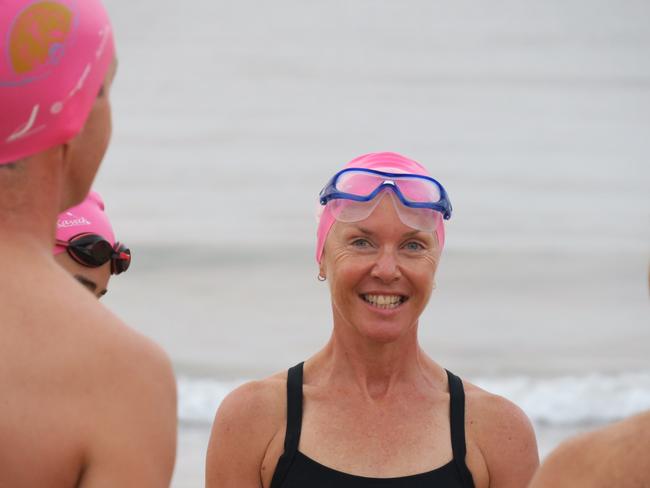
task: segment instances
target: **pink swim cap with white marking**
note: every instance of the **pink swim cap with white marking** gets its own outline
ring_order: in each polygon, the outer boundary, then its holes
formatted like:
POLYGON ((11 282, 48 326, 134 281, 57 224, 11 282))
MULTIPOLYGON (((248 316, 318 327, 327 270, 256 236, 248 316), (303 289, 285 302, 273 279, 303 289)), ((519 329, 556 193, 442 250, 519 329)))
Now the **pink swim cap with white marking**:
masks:
POLYGON ((112 30, 107 13, 99 0, 0 0, 0 164, 13 162, 64 143, 75 137, 83 127, 115 55, 112 30))
MULTIPOLYGON (((105 212, 104 202, 98 193, 91 191, 82 203, 63 212, 57 218, 56 240, 67 241, 80 234, 89 233, 98 235, 102 237, 112 245, 115 244, 114 232, 110 222, 105 212)), ((62 246, 56 245, 53 252, 55 256, 63 252, 67 249, 62 246)))
MULTIPOLYGON (((363 168, 370 169, 392 173, 405 174, 413 174, 432 177, 427 170, 419 163, 397 153, 389 152, 381 152, 379 153, 371 153, 363 155, 354 159, 345 165, 342 169, 353 168, 363 168)), ((322 210, 319 219, 317 234, 316 259, 320 263, 322 256, 326 239, 332 227, 336 220, 328 204, 322 210)), ((444 246, 445 236, 444 222, 440 222, 435 230, 441 251, 444 246)))

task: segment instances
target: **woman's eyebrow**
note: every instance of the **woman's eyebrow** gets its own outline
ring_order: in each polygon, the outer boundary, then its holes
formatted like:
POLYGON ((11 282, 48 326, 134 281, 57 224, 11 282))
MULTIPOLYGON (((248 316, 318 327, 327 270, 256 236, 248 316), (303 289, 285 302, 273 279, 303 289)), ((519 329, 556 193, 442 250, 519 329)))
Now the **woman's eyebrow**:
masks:
POLYGON ((97 288, 97 284, 94 282, 80 275, 75 275, 75 279, 81 284, 89 289, 94 292, 97 288))
POLYGON ((354 226, 357 231, 364 234, 372 236, 375 234, 374 232, 370 230, 365 228, 358 225, 356 225, 354 226))
POLYGON ((421 233, 421 231, 416 229, 415 230, 407 232, 404 235, 403 233, 403 238, 408 238, 413 237, 421 233))

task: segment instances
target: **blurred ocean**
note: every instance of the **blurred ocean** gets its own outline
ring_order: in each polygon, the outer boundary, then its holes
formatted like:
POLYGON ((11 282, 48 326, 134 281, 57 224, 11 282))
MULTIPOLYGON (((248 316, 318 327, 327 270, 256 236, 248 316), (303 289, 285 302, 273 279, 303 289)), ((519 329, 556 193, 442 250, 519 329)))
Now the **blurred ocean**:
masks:
POLYGON ((115 128, 113 144, 96 183, 119 236, 134 250, 133 269, 113 280, 105 303, 132 325, 160 343, 171 355, 179 376, 181 438, 175 487, 202 486, 205 444, 215 407, 227 392, 242 381, 271 374, 306 358, 326 341, 331 325, 326 285, 317 282, 314 254, 316 195, 324 183, 344 162, 364 152, 396 150, 423 162, 448 190, 455 208, 434 296, 419 326, 424 349, 449 369, 519 403, 535 422, 543 454, 568 435, 650 408, 650 313, 647 293, 650 238, 650 4, 646 0, 438 1, 397 2, 385 0, 178 2, 106 0, 118 36, 119 70, 113 93, 115 128))

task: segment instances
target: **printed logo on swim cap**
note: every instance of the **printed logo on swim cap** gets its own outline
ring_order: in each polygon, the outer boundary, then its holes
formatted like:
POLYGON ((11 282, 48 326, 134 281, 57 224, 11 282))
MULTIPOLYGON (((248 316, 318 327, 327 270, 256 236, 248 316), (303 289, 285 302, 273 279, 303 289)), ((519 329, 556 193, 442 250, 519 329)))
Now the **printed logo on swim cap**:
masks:
POLYGON ((41 1, 33 3, 21 11, 15 19, 8 34, 6 52, 8 68, 14 73, 6 78, 7 73, 3 74, 0 84, 18 85, 27 84, 48 76, 51 69, 57 65, 65 55, 66 47, 70 40, 77 23, 75 1, 68 0, 65 4, 58 1, 41 1))
POLYGON ((82 226, 89 226, 93 223, 87 219, 83 216, 79 217, 70 212, 66 212, 66 218, 62 218, 58 219, 57 224, 57 228, 61 229, 66 228, 82 226))

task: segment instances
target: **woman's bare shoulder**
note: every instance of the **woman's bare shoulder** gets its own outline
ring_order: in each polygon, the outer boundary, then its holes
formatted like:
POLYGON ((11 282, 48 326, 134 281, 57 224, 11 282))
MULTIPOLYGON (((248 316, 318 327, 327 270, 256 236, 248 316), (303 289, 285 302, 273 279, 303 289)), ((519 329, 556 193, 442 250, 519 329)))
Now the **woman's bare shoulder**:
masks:
POLYGON ((534 435, 532 424, 523 410, 507 398, 487 391, 469 382, 464 382, 467 410, 467 422, 471 428, 487 437, 493 436, 499 431, 499 437, 504 433, 515 434, 534 435))
POLYGON ((217 417, 220 415, 239 417, 251 414, 256 417, 267 417, 280 413, 284 416, 284 411, 286 400, 286 387, 287 377, 286 373, 279 373, 261 380, 250 381, 236 388, 225 397, 217 413, 217 417))
POLYGON ((228 394, 221 403, 216 413, 212 431, 212 439, 218 443, 222 441, 229 444, 233 441, 249 443, 265 448, 270 441, 285 424, 286 414, 286 371, 261 380, 251 381, 243 384, 228 394))
POLYGON ((206 459, 206 472, 207 486, 251 486, 258 485, 269 450, 277 449, 274 445, 282 443, 277 441, 285 432, 286 414, 286 373, 280 373, 265 379, 246 383, 229 393, 219 407, 214 421, 206 459))
POLYGON ((216 415, 215 424, 244 424, 251 427, 262 428, 271 426, 280 421, 284 422, 286 407, 286 372, 282 372, 261 380, 250 381, 241 385, 228 394, 221 403, 216 415))
POLYGON ((466 423, 469 441, 481 455, 489 474, 490 485, 503 486, 525 486, 531 478, 539 463, 536 439, 532 424, 523 410, 511 401, 501 396, 489 392, 468 382, 465 382, 466 400, 466 423))

